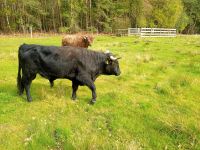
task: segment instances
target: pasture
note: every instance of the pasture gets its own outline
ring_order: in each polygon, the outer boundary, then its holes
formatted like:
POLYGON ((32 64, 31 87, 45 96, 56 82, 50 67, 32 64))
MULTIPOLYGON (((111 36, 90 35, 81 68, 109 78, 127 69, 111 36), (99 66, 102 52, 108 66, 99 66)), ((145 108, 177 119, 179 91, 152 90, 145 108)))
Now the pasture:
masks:
POLYGON ((61 36, 50 36, 48 37, 29 38, 15 37, 0 37, 0 150, 21 149, 124 149, 200 149, 200 36, 179 36, 175 38, 150 38, 128 37, 97 36, 95 39, 91 49, 100 50, 104 50, 108 49, 115 54, 122 57, 120 61, 121 74, 119 77, 111 76, 100 76, 95 83, 97 90, 97 100, 96 104, 92 106, 88 104, 91 97, 91 91, 86 87, 79 87, 77 94, 77 102, 71 101, 71 81, 67 80, 56 80, 54 88, 50 88, 48 80, 38 76, 33 82, 31 88, 31 93, 33 98, 33 102, 27 103, 25 94, 21 97, 17 95, 16 79, 17 75, 18 63, 17 53, 19 45, 25 43, 32 43, 44 45, 61 45, 61 36))

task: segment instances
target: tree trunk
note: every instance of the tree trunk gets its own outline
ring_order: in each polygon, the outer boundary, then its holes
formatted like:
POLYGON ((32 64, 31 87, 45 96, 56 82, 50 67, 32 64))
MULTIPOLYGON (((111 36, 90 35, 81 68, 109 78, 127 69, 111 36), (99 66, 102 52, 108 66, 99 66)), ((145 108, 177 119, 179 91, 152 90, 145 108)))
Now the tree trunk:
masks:
POLYGON ((53 27, 55 33, 56 31, 55 20, 54 16, 55 18, 54 9, 52 6, 52 15, 53 27))
POLYGON ((89 5, 90 18, 90 27, 92 30, 92 7, 91 0, 89 0, 90 5, 89 3, 90 7, 89 5))
MULTIPOLYGON (((86 11, 85 17, 86 21, 85 19, 85 26, 87 32, 88 29, 88 12, 86 11)), ((85 1, 87 7, 88 7, 87 2, 88 0, 85 1)))
POLYGON ((8 7, 7 6, 7 0, 4 1, 4 2, 6 10, 5 14, 6 16, 6 20, 8 27, 9 31, 12 32, 10 25, 9 18, 7 12, 8 7))

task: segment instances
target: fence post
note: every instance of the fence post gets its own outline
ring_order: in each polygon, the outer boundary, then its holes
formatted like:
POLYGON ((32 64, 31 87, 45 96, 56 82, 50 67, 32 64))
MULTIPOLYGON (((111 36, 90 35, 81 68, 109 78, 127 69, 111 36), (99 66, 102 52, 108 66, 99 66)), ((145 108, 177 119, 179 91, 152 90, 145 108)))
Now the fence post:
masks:
POLYGON ((130 34, 130 28, 128 28, 128 37, 130 34))
POLYGON ((30 27, 30 33, 31 39, 33 37, 32 34, 32 24, 30 27))

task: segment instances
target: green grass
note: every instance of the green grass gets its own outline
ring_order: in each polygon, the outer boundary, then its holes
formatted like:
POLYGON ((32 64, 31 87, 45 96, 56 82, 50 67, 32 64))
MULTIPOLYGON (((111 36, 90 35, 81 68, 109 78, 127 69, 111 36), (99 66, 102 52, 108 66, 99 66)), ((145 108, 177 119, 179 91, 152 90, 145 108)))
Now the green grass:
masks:
POLYGON ((68 80, 55 80, 55 86, 51 89, 47 80, 39 76, 33 81, 31 88, 31 92, 33 99, 32 103, 27 103, 25 94, 21 97, 17 95, 16 81, 18 64, 17 53, 19 45, 23 43, 32 43, 46 45, 60 45, 61 41, 61 35, 56 37, 34 38, 18 38, 0 37, 0 150, 23 149, 129 149, 151 149, 155 150, 170 149, 200 149, 200 42, 200 36, 179 36, 175 38, 150 38, 128 37, 96 36, 92 49, 99 50, 104 50, 108 49, 122 58, 120 61, 120 65, 122 73, 120 77, 110 76, 100 76, 95 83, 97 88, 97 101, 95 105, 87 105, 91 97, 91 91, 86 87, 80 87, 78 91, 78 101, 74 102, 70 99, 71 93, 71 82, 68 80))

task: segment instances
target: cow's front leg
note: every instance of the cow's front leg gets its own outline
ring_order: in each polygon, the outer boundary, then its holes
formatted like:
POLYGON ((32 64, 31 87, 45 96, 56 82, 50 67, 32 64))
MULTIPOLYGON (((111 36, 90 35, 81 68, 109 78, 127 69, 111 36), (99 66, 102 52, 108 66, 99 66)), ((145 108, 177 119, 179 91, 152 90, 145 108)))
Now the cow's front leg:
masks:
POLYGON ((96 92, 96 88, 94 82, 92 81, 93 80, 85 76, 79 76, 78 79, 78 81, 82 83, 84 85, 88 86, 92 92, 92 98, 90 102, 90 104, 94 104, 96 101, 96 96, 97 98, 96 92))
POLYGON ((78 90, 78 86, 79 86, 77 82, 76 81, 72 81, 72 91, 73 89, 72 94, 72 100, 76 100, 76 91, 78 90))
POLYGON ((94 82, 90 79, 88 80, 86 80, 85 85, 89 87, 92 92, 92 98, 90 102, 90 104, 94 104, 96 101, 96 96, 97 98, 96 92, 96 88, 94 82))

